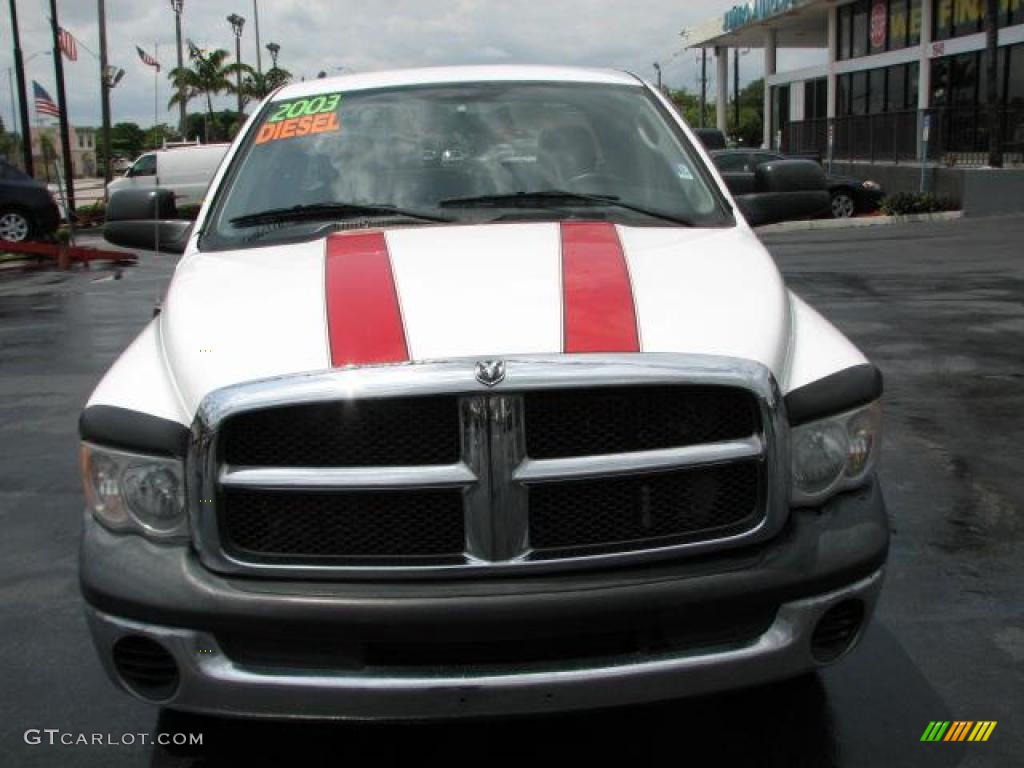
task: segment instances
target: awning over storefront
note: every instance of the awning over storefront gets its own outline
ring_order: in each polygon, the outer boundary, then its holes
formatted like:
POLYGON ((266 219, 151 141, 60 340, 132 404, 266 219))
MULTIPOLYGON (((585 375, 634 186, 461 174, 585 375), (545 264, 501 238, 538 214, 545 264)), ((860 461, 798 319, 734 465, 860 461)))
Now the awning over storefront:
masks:
POLYGON ((689 48, 733 47, 760 48, 764 46, 767 29, 775 30, 776 46, 791 48, 823 48, 827 46, 828 9, 834 4, 828 0, 751 0, 745 4, 737 4, 723 14, 683 31, 684 43, 689 48))

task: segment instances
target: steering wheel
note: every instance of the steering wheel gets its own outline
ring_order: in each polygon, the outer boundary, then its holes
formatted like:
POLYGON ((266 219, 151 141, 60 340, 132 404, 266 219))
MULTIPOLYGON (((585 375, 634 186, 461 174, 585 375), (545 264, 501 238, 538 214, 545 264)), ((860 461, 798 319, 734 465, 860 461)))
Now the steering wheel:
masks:
POLYGON ((581 193, 602 194, 612 194, 623 185, 624 180, 621 176, 600 170, 590 170, 570 178, 566 184, 568 190, 581 193))

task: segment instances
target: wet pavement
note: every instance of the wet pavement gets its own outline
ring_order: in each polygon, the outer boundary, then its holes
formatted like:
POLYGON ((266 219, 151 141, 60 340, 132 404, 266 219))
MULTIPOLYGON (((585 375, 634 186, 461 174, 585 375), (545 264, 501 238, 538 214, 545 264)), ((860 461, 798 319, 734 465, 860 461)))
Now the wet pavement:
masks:
POLYGON ((893 539, 887 582, 876 619, 856 654, 816 677, 715 697, 581 715, 434 725, 335 725, 244 722, 170 715, 118 693, 103 675, 88 638, 77 588, 77 544, 82 504, 77 477, 76 415, 102 372, 148 320, 173 268, 172 257, 146 256, 136 268, 57 271, 0 270, 0 688, 0 765, 229 765, 263 763, 352 765, 469 764, 564 764, 804 766, 1019 766, 1024 742, 1024 478, 1024 217, 775 235, 766 241, 793 287, 856 341, 885 372, 887 429, 882 476, 891 512, 893 539), (54 746, 25 744, 25 730, 50 728, 73 734, 203 733, 204 747, 166 750, 134 746, 54 746), (929 720, 998 720, 989 742, 982 744, 920 743, 929 720))

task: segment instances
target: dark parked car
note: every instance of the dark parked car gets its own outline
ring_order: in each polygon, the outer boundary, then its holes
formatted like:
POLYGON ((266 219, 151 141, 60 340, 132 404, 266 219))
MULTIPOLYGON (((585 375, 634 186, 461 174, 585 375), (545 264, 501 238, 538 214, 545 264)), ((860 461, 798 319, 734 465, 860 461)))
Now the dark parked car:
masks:
POLYGON ((37 181, 0 158, 0 240, 20 242, 35 237, 43 237, 51 234, 57 229, 60 218, 58 207, 44 184, 37 181))
MULTIPOLYGON (((880 185, 873 181, 864 181, 850 176, 835 174, 826 174, 826 180, 831 199, 831 213, 834 218, 848 218, 860 213, 868 213, 877 210, 884 194, 880 185)), ((766 150, 733 149, 711 151, 712 158, 730 191, 736 196, 753 192, 754 169, 762 163, 787 158, 782 153, 766 150)))
POLYGON ((725 134, 721 130, 712 128, 696 128, 695 132, 698 138, 707 150, 723 150, 727 148, 727 142, 725 134))

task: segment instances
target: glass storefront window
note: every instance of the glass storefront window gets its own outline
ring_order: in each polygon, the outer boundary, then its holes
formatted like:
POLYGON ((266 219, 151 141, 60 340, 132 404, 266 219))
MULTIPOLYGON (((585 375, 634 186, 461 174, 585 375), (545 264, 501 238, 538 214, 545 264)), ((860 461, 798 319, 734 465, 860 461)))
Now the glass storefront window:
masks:
POLYGON ((851 29, 852 7, 848 5, 839 8, 838 27, 838 47, 837 56, 838 60, 845 60, 850 58, 850 35, 851 29))
POLYGON ((938 58, 931 61, 931 87, 932 91, 929 104, 933 107, 942 107, 947 106, 949 102, 948 79, 950 66, 950 62, 949 58, 938 58))
POLYGON ((906 85, 907 69, 906 65, 899 65, 890 67, 886 71, 887 79, 886 96, 886 111, 894 112, 903 110, 907 108, 906 99, 906 85))
POLYGON ((868 80, 866 71, 862 71, 852 73, 850 82, 851 98, 850 114, 859 115, 867 114, 868 102, 868 80))
POLYGON ((981 30, 985 11, 985 0, 954 0, 953 9, 954 23, 953 36, 961 36, 975 33, 981 30))
MULTIPOLYGON (((933 10, 933 36, 936 41, 983 32, 986 0, 929 0, 934 3, 933 10)), ((1024 23, 1024 0, 998 0, 998 27, 1024 23)), ((912 40, 911 45, 917 42, 912 40)), ((916 0, 919 6, 920 0, 916 0)))
POLYGON ((1024 44, 1017 44, 1008 49, 1009 58, 1005 91, 1005 102, 1009 107, 1024 108, 1024 44))
POLYGON ((850 113, 850 74, 844 74, 837 77, 837 101, 836 108, 838 116, 843 117, 850 113))
POLYGON ((968 53, 952 57, 949 73, 950 101, 951 106, 974 106, 977 102, 978 68, 978 53, 968 53))
POLYGON ((1000 11, 1000 26, 1006 26, 1024 23, 1024 0, 1002 0, 1000 11), (1005 5, 1005 13, 1002 7, 1005 5))
POLYGON ((921 0, 910 0, 908 7, 908 33, 907 46, 915 46, 920 44, 921 34, 922 17, 921 0))
POLYGON ((868 4, 866 0, 862 0, 853 6, 853 10, 851 30, 851 58, 858 58, 866 55, 868 42, 869 10, 868 4))
POLYGON ((934 2, 933 17, 933 40, 944 40, 952 37, 953 13, 953 8, 954 0, 931 0, 934 2))
POLYGON ((887 0, 871 0, 869 7, 868 28, 868 46, 870 54, 877 54, 886 51, 888 32, 888 7, 887 0))
POLYGON ((804 120, 824 118, 827 116, 827 78, 818 78, 804 82, 804 120))
POLYGON ((877 114, 885 111, 886 83, 886 68, 878 68, 869 71, 868 76, 868 114, 877 114))
POLYGON ((918 62, 913 62, 908 65, 907 78, 907 89, 905 103, 907 109, 917 109, 919 97, 919 72, 920 70, 918 62))
POLYGON ((815 83, 815 117, 822 118, 827 117, 828 111, 828 79, 824 77, 819 79, 815 83))
POLYGON ((895 50, 905 48, 907 44, 909 21, 908 4, 907 0, 890 0, 888 20, 888 50, 895 50))

